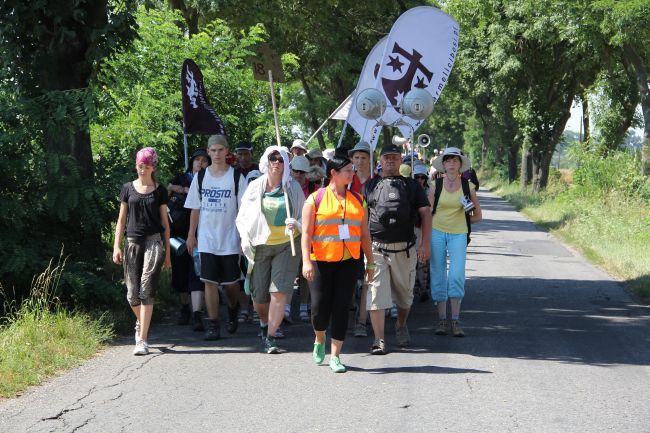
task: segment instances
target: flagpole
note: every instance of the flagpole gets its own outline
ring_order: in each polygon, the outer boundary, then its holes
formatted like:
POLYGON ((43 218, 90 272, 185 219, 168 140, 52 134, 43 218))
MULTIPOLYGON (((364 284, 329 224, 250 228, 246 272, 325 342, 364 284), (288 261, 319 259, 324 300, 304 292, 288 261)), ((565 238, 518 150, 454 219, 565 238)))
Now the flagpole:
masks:
MULTIPOLYGON (((335 114, 345 105, 350 97, 350 96, 344 100, 328 117, 310 137, 305 144, 306 145, 310 142, 332 117, 335 114)), ((346 118, 346 124, 347 122, 347 116, 346 118)))
MULTIPOLYGON (((271 70, 269 68, 268 74, 270 86, 273 111, 276 135, 277 145, 281 147, 281 141, 280 134, 278 117, 273 84, 273 75, 271 70)), ((288 196, 285 185, 282 185, 283 192, 285 201, 285 207, 287 215, 287 218, 291 218, 291 211, 288 196)), ((296 256, 294 237, 294 232, 292 228, 289 232, 292 256, 296 256)), ((283 167, 283 170, 289 170, 289 167, 283 167)))
POLYGON ((188 148, 187 135, 184 130, 183 138, 184 144, 184 157, 185 167, 185 171, 187 171, 189 167, 188 166, 188 148))

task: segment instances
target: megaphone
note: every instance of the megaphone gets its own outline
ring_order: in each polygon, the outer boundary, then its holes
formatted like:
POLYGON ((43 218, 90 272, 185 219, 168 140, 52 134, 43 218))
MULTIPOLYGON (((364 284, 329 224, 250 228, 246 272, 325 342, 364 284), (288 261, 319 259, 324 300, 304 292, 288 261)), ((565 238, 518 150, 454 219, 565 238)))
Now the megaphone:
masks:
POLYGON ((429 145, 431 141, 430 137, 426 134, 422 134, 418 136, 417 141, 417 146, 424 148, 429 146, 429 145))
POLYGON ((408 92, 403 99, 402 108, 404 115, 405 115, 416 120, 422 120, 429 116, 432 113, 434 105, 433 97, 424 89, 417 88, 408 92))
POLYGON ((372 120, 381 118, 386 109, 386 98, 382 92, 374 88, 368 88, 360 92, 356 99, 356 108, 360 115, 366 119, 372 120))
POLYGON ((392 137, 392 143, 395 145, 402 146, 408 142, 409 141, 408 138, 397 136, 399 135, 396 135, 392 137))

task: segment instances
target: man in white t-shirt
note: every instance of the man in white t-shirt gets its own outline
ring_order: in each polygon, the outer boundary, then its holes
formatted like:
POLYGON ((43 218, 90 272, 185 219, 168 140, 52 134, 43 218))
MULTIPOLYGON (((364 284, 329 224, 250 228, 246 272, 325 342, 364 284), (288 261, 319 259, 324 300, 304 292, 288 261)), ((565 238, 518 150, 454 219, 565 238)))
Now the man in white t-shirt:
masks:
POLYGON ((226 137, 222 135, 212 135, 208 141, 208 153, 212 162, 205 171, 204 175, 198 174, 193 178, 184 207, 192 209, 187 244, 188 253, 192 254, 194 249, 198 247, 201 263, 200 278, 205 284, 205 298, 208 315, 205 340, 215 340, 220 338, 219 306, 219 285, 223 285, 228 299, 228 316, 227 331, 232 334, 236 331, 238 323, 238 307, 239 281, 241 277, 240 258, 240 239, 235 226, 235 221, 246 184, 245 178, 225 162, 229 150, 226 137), (198 246, 196 235, 198 227, 198 246), (199 193, 199 181, 201 186, 199 193))

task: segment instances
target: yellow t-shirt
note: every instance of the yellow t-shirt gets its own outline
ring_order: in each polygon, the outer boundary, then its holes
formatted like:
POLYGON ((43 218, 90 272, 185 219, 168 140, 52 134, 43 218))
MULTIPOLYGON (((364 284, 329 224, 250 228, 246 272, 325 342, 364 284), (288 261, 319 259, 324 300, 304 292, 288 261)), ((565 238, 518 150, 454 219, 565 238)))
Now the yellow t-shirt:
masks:
MULTIPOLYGON (((463 206, 461 205, 460 200, 463 195, 462 187, 459 187, 457 191, 450 193, 443 186, 437 207, 436 212, 433 216, 432 225, 433 229, 450 234, 462 234, 467 233, 467 226, 465 218, 463 206)), ((470 181, 469 186, 471 191, 475 191, 475 187, 470 181)))

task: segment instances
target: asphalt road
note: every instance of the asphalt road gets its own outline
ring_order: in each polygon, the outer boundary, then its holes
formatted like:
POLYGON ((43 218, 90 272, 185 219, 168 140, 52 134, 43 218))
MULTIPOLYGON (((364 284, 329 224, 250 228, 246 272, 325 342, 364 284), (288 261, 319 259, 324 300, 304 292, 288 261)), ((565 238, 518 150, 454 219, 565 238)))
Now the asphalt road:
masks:
POLYGON ((434 336, 434 306, 430 303, 416 303, 409 324, 413 346, 403 350, 396 349, 392 322, 387 327, 388 356, 369 356, 370 339, 347 338, 342 357, 350 372, 336 375, 325 365, 316 367, 311 359, 312 336, 310 326, 298 323, 287 328, 287 338, 280 343, 286 353, 274 355, 259 354, 255 326, 243 324, 236 335, 208 345, 186 327, 156 324, 151 332, 152 355, 134 358, 131 340, 125 338, 83 366, 31 389, 19 398, 0 402, 0 432, 248 432, 331 432, 335 430, 361 432, 650 432, 650 309, 637 304, 618 283, 546 233, 537 230, 532 223, 495 195, 481 192, 485 221, 476 226, 469 250, 467 293, 463 306, 464 338, 434 336))

